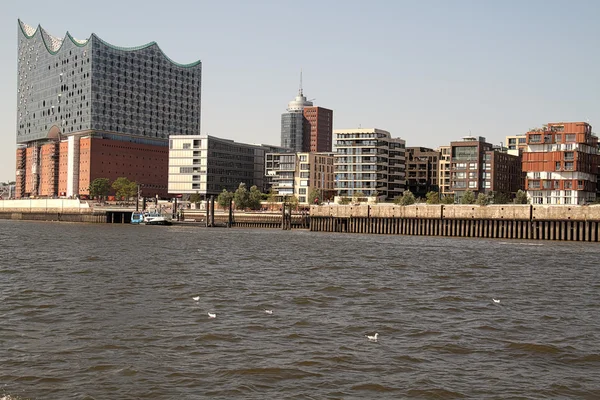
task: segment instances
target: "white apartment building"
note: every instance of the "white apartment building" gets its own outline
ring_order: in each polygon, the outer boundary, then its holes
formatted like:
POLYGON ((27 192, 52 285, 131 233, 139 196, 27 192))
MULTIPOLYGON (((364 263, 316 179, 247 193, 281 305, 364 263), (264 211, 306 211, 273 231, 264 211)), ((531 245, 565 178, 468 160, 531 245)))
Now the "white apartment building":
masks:
POLYGON ((402 195, 406 187, 405 168, 405 140, 398 138, 392 138, 389 132, 373 128, 348 129, 334 130, 335 156, 335 186, 337 197, 353 198, 365 196, 370 201, 391 200, 402 195))

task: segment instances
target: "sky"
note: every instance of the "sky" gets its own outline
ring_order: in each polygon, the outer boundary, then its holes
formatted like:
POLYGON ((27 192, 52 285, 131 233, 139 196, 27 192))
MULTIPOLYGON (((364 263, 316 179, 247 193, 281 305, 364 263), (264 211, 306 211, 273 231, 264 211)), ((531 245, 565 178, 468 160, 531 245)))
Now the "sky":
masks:
POLYGON ((23 0, 4 0, 0 10, 0 182, 15 180, 17 56, 17 18, 32 26, 40 25, 54 36, 63 37, 67 30, 77 39, 87 39, 92 32, 113 45, 131 47, 155 41, 170 58, 181 63, 203 60, 201 133, 242 142, 280 145, 280 117, 297 92, 302 69, 304 94, 318 106, 334 109, 334 129, 379 128, 406 140, 406 145, 435 148, 468 135, 485 136, 488 142, 499 144, 509 135, 521 134, 549 122, 584 121, 600 125, 600 1, 510 0, 371 0, 305 0, 293 2, 284 0, 220 1, 188 0, 173 2, 146 0, 88 2, 23 0))

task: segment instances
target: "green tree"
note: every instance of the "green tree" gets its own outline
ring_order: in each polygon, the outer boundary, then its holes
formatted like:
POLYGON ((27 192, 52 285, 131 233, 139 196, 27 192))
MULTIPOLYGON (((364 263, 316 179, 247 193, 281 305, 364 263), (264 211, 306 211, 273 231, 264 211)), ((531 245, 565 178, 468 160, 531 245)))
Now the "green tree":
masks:
POLYGON ((322 204, 322 199, 320 194, 320 190, 313 188, 309 194, 308 197, 308 201, 309 205, 315 204, 319 205, 322 204))
POLYGON ((414 204, 416 201, 414 194, 410 191, 409 190, 405 190, 402 196, 398 197, 394 200, 394 203, 399 204, 404 206, 414 204))
POLYGON ((223 189, 221 193, 218 195, 217 200, 217 204, 221 207, 225 209, 228 209, 230 205, 231 199, 232 201, 234 197, 234 193, 230 192, 225 189, 223 189))
POLYGON ((426 194, 426 203, 429 204, 438 204, 440 203, 440 199, 439 192, 438 192, 431 191, 426 194))
POLYGON ((442 204, 454 204, 455 202, 455 200, 454 195, 448 194, 449 195, 445 195, 440 199, 442 204))
POLYGON ((476 200, 476 204, 477 204, 481 206, 485 206, 489 204, 490 200, 490 196, 487 195, 483 193, 479 193, 476 200))
POLYGON ((291 208, 295 210, 298 208, 299 202, 298 198, 296 196, 292 195, 293 196, 286 196, 284 199, 284 203, 285 203, 291 206, 291 208))
POLYGON ((111 187, 110 182, 108 178, 97 178, 93 180, 89 187, 89 194, 91 198, 97 198, 100 200, 104 200, 106 196, 107 196, 109 192, 111 187))
POLYGON ((240 183, 234 194, 234 198, 235 204, 236 209, 244 209, 248 207, 249 195, 249 193, 246 187, 246 184, 242 182, 243 183, 240 183))
POLYGON ((508 204, 510 201, 510 196, 507 194, 503 192, 494 191, 490 193, 490 202, 494 204, 508 204))
POLYGON ((460 203, 463 204, 474 204, 475 202, 475 198, 474 193, 470 190, 466 190, 460 200, 460 203))
POLYGON ((528 200, 527 195, 525 191, 519 189, 516 194, 514 201, 517 204, 528 204, 528 200))
POLYGON ((129 201, 131 197, 137 194, 137 184, 135 181, 131 181, 125 177, 119 177, 112 183, 112 187, 115 191, 116 197, 119 199, 123 199, 129 201))
POLYGON ((259 210, 261 207, 261 201, 263 197, 263 193, 259 190, 258 189, 256 185, 253 185, 250 189, 248 200, 247 207, 253 210, 259 210))
POLYGON ((277 193, 273 187, 271 187, 267 195, 267 199, 266 199, 270 206, 271 207, 273 207, 276 202, 277 204, 278 199, 276 198, 278 197, 277 193))

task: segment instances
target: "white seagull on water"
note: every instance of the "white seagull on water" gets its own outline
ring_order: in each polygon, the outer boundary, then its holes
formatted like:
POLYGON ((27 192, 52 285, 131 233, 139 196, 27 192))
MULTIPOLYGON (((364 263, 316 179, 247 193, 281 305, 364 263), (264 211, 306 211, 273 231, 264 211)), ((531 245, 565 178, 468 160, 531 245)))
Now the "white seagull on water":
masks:
POLYGON ((273 314, 273 310, 265 309, 264 311, 265 313, 270 315, 273 314))
POLYGON ((199 301, 200 297, 198 296, 194 296, 196 297, 193 297, 194 302, 195 301, 199 301))
POLYGON ((500 300, 498 299, 493 299, 494 303, 500 303, 500 300))
POLYGON ((378 333, 373 334, 375 335, 364 335, 369 339, 367 340, 372 341, 377 342, 378 338, 378 333))
POLYGON ((211 318, 216 318, 216 313, 212 313, 208 312, 208 317, 211 318))

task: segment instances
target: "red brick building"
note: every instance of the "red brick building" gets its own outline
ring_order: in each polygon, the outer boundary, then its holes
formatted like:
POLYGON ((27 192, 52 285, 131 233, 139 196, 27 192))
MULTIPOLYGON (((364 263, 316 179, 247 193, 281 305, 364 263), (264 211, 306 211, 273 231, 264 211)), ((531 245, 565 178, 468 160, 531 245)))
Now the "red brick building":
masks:
POLYGON ((322 107, 309 106, 304 108, 303 113, 304 118, 303 123, 303 152, 332 152, 332 145, 333 111, 322 107))
POLYGON ((98 134, 79 137, 70 147, 68 140, 52 141, 39 145, 39 142, 17 150, 17 169, 15 197, 20 198, 32 196, 43 197, 66 196, 68 192, 82 196, 89 195, 89 185, 97 178, 107 178, 111 183, 121 176, 142 184, 142 194, 147 197, 168 197, 167 187, 168 183, 168 147, 166 141, 160 141, 154 145, 107 139, 98 134), (71 181, 73 186, 69 187, 71 181), (37 159, 38 163, 33 162, 37 159))
POLYGON ((592 134, 592 126, 585 122, 574 122, 568 123, 561 122, 557 123, 549 123, 540 128, 527 132, 526 137, 527 147, 523 153, 522 168, 526 175, 526 188, 528 197, 533 204, 582 204, 595 201, 597 189, 598 169, 600 158, 598 151, 598 137, 592 134))

